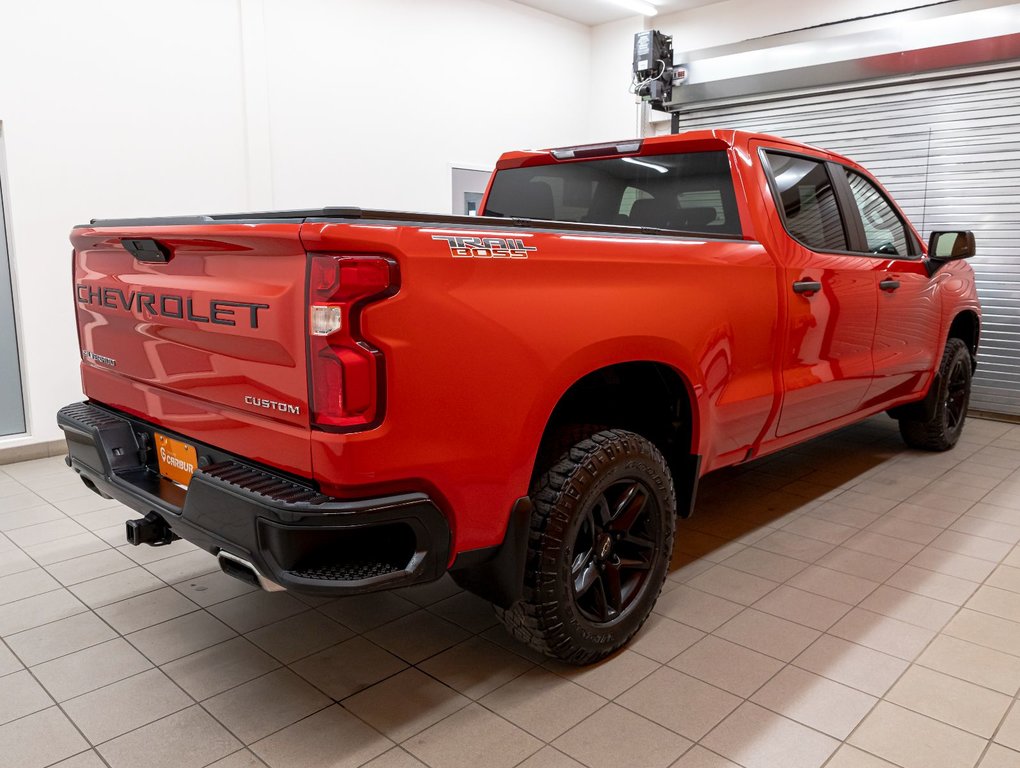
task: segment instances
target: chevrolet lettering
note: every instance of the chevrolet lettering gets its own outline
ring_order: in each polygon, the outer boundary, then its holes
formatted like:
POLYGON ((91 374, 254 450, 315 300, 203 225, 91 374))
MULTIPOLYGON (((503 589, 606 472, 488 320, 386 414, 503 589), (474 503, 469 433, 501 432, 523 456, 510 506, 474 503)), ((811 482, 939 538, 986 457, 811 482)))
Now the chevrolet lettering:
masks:
POLYGON ((269 309, 269 304, 214 299, 208 300, 198 300, 180 295, 122 289, 117 287, 97 286, 78 282, 75 286, 77 301, 81 304, 113 309, 120 309, 142 315, 156 316, 229 326, 237 326, 239 321, 251 329, 259 328, 259 311, 269 309))

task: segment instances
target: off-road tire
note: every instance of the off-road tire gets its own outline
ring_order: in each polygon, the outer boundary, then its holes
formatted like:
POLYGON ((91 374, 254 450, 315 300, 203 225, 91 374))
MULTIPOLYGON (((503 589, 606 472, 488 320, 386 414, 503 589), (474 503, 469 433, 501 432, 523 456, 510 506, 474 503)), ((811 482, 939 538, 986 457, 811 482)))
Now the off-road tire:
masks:
POLYGON ((965 342, 957 338, 948 338, 937 379, 932 386, 937 387, 935 412, 930 420, 899 419, 899 426, 901 435, 906 444, 913 448, 931 451, 946 451, 955 446, 962 432, 970 396, 973 365, 971 353, 965 342))
POLYGON ((509 633, 538 652, 577 665, 589 664, 621 648, 645 622, 661 590, 671 557, 677 505, 670 470, 658 449, 649 440, 625 430, 602 430, 583 438, 566 451, 536 482, 532 491, 533 510, 522 599, 506 610, 495 609, 509 633), (613 616, 613 595, 620 607, 613 616))

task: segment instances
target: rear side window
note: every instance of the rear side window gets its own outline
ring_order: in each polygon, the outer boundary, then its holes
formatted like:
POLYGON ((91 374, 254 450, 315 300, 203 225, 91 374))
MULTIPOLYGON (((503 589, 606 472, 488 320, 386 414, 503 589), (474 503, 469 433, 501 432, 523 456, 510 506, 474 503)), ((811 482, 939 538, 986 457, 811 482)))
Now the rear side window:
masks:
POLYGON ((870 253, 895 256, 909 256, 911 252, 905 224, 882 194, 870 181, 854 171, 844 169, 852 193, 860 213, 865 233, 867 249, 870 253))
POLYGON ((782 212, 786 228, 795 239, 813 250, 820 251, 848 251, 848 246, 845 228, 831 180, 824 162, 802 157, 766 152, 771 177, 778 206, 782 212))
POLYGON ((705 152, 564 162, 559 164, 498 171, 492 183, 484 215, 668 229, 709 235, 740 236, 741 229, 729 160, 724 151, 705 152))

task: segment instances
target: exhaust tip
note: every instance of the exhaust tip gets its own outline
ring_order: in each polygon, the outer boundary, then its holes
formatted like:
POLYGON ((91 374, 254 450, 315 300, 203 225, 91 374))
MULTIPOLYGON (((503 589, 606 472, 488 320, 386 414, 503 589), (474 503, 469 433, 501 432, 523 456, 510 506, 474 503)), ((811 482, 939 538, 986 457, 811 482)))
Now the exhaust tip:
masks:
POLYGON ((222 571, 226 574, 265 591, 284 591, 284 587, 264 577, 251 563, 224 550, 220 550, 217 557, 222 571))

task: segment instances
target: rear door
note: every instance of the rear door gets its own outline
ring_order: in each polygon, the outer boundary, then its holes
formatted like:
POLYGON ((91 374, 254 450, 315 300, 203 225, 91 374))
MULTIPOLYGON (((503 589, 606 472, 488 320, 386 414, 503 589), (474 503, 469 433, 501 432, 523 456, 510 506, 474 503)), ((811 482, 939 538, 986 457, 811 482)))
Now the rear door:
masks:
POLYGON ((861 173, 841 166, 837 173, 842 175, 848 193, 845 197, 849 202, 847 215, 851 230, 853 248, 875 260, 878 272, 877 317, 875 338, 873 348, 875 375, 864 405, 878 404, 916 393, 925 387, 941 355, 939 344, 941 315, 936 290, 936 282, 931 279, 921 258, 920 247, 904 219, 879 187, 861 173))
POLYGON ((93 400, 139 416, 180 435, 296 473, 310 472, 305 290, 307 258, 299 237, 300 220, 269 223, 217 223, 167 226, 82 227, 74 230, 74 290, 85 393, 93 400))
POLYGON ((872 258, 851 252, 849 231, 841 211, 832 175, 833 167, 823 158, 766 147, 761 152, 777 214, 773 218, 785 277, 783 288, 787 293, 788 319, 780 360, 784 394, 776 432, 778 437, 794 434, 857 411, 863 401, 873 375, 872 345, 876 326, 877 293, 876 264, 872 258))

